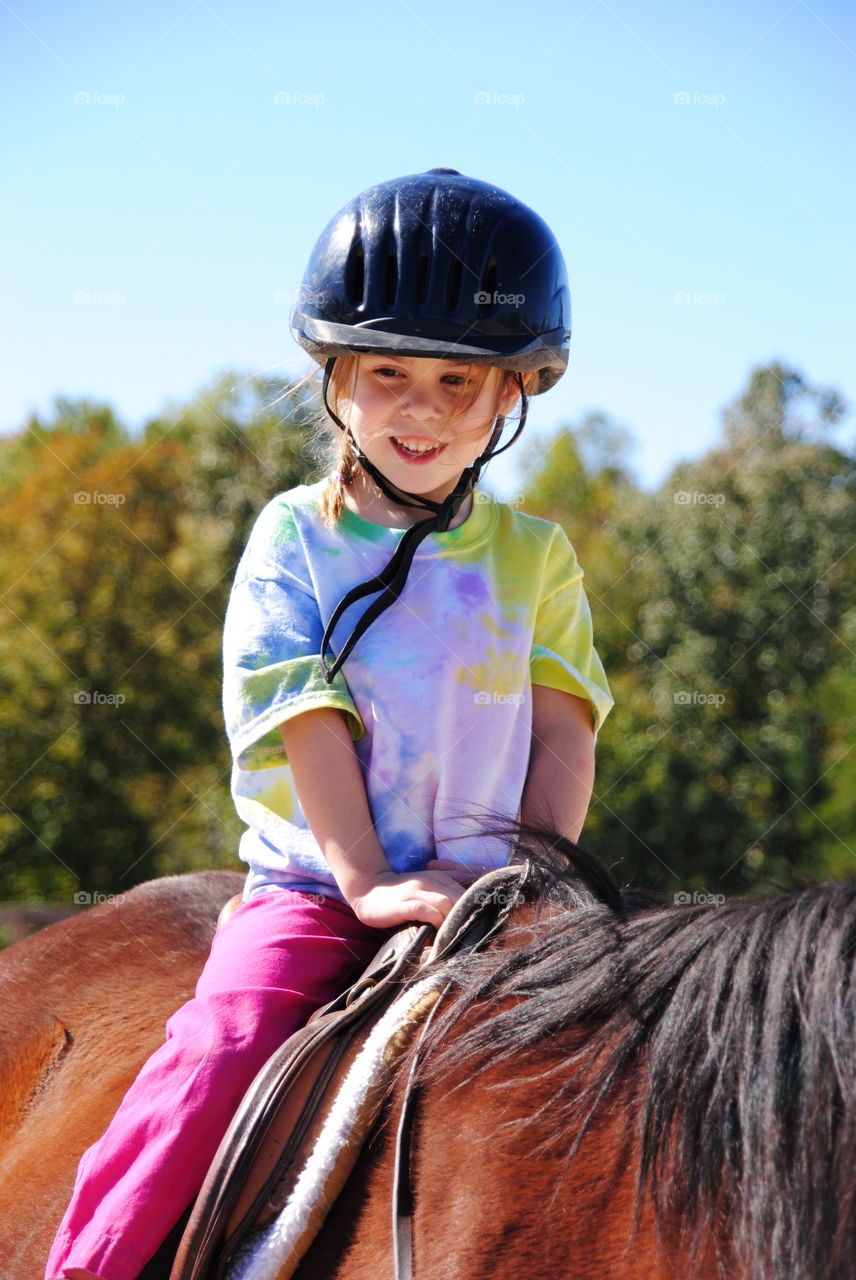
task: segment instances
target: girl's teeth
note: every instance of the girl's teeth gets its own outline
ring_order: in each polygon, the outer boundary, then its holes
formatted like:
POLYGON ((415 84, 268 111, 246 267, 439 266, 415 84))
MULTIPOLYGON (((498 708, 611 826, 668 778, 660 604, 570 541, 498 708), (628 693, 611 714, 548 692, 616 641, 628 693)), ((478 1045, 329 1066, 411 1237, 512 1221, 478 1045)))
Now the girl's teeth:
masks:
POLYGON ((407 443, 395 437, 395 442, 406 451, 412 453, 424 453, 436 451, 439 445, 419 445, 412 443, 407 443))

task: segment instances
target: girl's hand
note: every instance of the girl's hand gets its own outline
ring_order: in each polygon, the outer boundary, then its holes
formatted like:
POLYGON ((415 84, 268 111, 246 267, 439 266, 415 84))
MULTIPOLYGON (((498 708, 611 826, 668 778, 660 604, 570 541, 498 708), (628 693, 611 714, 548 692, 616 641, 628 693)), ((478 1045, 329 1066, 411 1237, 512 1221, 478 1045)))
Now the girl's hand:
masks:
POLYGON ((479 870, 466 867, 449 861, 432 860, 424 871, 397 873, 390 870, 377 873, 349 897, 350 905, 361 922, 372 927, 387 928, 415 922, 440 926, 456 900, 462 896, 465 887, 474 882, 480 874, 479 870))

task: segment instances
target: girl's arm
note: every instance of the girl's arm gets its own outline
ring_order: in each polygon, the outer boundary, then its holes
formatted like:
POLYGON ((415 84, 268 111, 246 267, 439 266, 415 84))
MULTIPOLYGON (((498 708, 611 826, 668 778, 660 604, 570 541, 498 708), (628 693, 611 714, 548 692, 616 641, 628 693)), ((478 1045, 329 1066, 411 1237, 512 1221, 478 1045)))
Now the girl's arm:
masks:
POLYGON ((594 751, 595 741, 591 702, 565 692, 540 685, 534 685, 532 745, 528 773, 522 799, 521 814, 523 821, 547 826, 575 842, 582 829, 591 796, 594 779, 594 751))
POLYGON ((340 710, 320 707, 288 719, 280 728, 301 808, 341 891, 362 923, 381 928, 417 921, 439 926, 466 885, 476 878, 472 871, 449 862, 432 861, 426 871, 401 874, 391 871, 374 830, 362 774, 348 727, 340 710))

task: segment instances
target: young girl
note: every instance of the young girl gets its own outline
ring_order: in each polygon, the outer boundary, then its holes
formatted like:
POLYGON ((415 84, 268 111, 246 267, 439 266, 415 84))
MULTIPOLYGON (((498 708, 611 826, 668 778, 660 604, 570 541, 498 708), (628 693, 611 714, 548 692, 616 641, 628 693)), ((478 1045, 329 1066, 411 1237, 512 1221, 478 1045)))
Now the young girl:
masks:
POLYGON ((167 1041, 144 1067, 103 1138, 83 1156, 73 1197, 47 1265, 47 1279, 133 1280, 191 1203, 242 1095, 270 1054, 320 1006, 344 988, 378 949, 385 930, 413 920, 439 925, 467 883, 510 857, 507 842, 485 835, 484 814, 522 815, 577 838, 591 797, 595 733, 611 705, 574 552, 559 527, 473 494, 481 468, 497 452, 506 417, 519 407, 521 431, 529 395, 546 391, 564 372, 570 335, 570 302, 561 254, 546 224, 508 193, 444 168, 371 187, 336 215, 314 249, 293 321, 299 343, 324 365, 323 401, 337 437, 336 475, 278 496, 262 511, 237 572, 224 629, 225 713, 234 759, 233 794, 246 829, 239 849, 250 868, 242 905, 218 931, 194 998, 169 1020, 167 1041))

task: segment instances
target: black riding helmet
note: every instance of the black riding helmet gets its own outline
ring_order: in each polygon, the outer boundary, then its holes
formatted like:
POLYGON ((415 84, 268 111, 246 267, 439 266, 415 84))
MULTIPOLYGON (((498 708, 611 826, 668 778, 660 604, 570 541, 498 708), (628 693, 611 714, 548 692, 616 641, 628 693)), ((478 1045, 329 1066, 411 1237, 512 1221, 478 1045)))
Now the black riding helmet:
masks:
MULTIPOLYGON (((524 429, 527 403, 522 374, 531 371, 530 392, 537 395, 556 383, 567 366, 570 337, 570 296, 563 258, 551 230, 535 212, 503 190, 450 169, 440 168, 382 183, 361 193, 332 218, 314 247, 291 321, 298 343, 325 367, 323 394, 326 411, 341 430, 351 434, 327 402, 328 387, 335 361, 340 355, 389 353, 404 357, 429 357, 479 363, 516 371, 521 398, 520 422, 506 449, 524 429)), ((355 588, 340 601, 326 628, 320 656, 326 682, 333 678, 367 627, 400 596, 417 546, 430 532, 444 532, 497 448, 505 420, 498 418, 484 453, 461 474, 452 493, 441 503, 393 487, 350 440, 358 461, 382 491, 395 502, 431 511, 431 516, 407 529, 387 567, 375 578, 355 588), (335 625, 351 603, 374 593, 379 597, 364 612, 333 664, 324 658, 335 625)))
POLYGON ((561 377, 567 365, 571 328, 570 296, 563 258, 552 232, 536 213, 504 190, 448 169, 435 169, 379 184, 364 191, 335 215, 314 247, 291 321, 297 340, 319 363, 343 354, 380 353, 465 360, 539 375, 529 388, 532 394, 544 392, 561 377))

